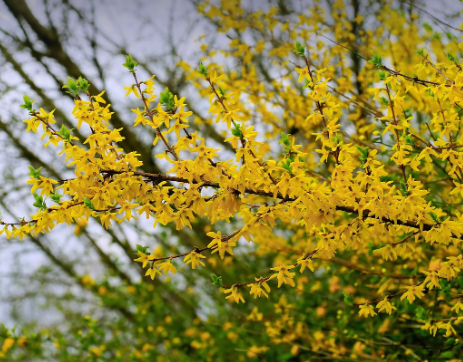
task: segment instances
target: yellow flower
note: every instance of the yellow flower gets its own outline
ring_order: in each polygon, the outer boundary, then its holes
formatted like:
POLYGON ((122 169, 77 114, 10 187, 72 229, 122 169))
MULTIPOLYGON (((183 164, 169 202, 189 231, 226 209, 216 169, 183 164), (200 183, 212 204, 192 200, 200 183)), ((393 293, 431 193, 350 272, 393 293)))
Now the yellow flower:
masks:
POLYGON ((295 68, 296 72, 299 73, 298 82, 300 83, 305 79, 311 80, 310 76, 307 65, 305 68, 295 68))
POLYGON ((32 130, 35 134, 37 132, 38 126, 39 126, 41 122, 35 117, 32 117, 32 118, 22 121, 27 124, 27 128, 26 132, 28 132, 32 130))
POLYGON ((184 103, 185 97, 183 97, 179 99, 178 98, 176 94, 174 97, 174 100, 175 108, 183 107, 187 104, 184 103))
POLYGON ((102 97, 102 96, 105 92, 104 89, 101 93, 95 96, 92 96, 94 97, 92 98, 98 102, 103 103, 105 104, 106 102, 102 97))
POLYGON ((103 213, 99 215, 101 224, 106 228, 104 229, 108 229, 111 224, 111 219, 112 221, 113 214, 112 214, 108 212, 107 213, 103 213))
POLYGON ((231 294, 225 298, 227 299, 231 299, 235 301, 235 302, 239 304, 240 301, 244 303, 245 303, 245 301, 241 293, 240 292, 238 287, 234 286, 230 287, 232 288, 224 289, 224 293, 229 294, 231 294))
POLYGON ((402 295, 400 299, 401 301, 407 298, 410 303, 413 303, 417 296, 420 300, 424 295, 423 290, 423 284, 422 284, 418 286, 414 286, 406 287, 407 291, 402 295))
POLYGON ((13 338, 9 338, 9 337, 4 340, 2 348, 2 352, 5 353, 9 351, 12 347, 14 344, 15 340, 13 338))
MULTIPOLYGON (((260 281, 262 282, 255 283, 248 285, 251 289, 249 294, 254 295, 254 298, 261 297, 261 295, 263 295, 268 298, 268 294, 266 293, 270 292, 270 288, 266 281, 260 281)), ((256 281, 261 280, 263 279, 261 278, 255 278, 256 281)))
POLYGON ((451 309, 451 311, 456 311, 454 312, 458 314, 461 311, 459 310, 463 310, 463 298, 459 298, 456 303, 451 309))
POLYGON ((370 315, 372 317, 378 314, 374 311, 374 310, 373 306, 369 304, 363 304, 359 306, 360 310, 359 312, 359 316, 363 316, 367 318, 370 315))
POLYGON ((300 273, 302 273, 306 267, 312 271, 313 273, 314 269, 313 262, 310 258, 306 258, 306 259, 303 258, 298 260, 298 265, 301 265, 300 273))
POLYGON ((227 252, 231 255, 233 255, 233 251, 231 247, 231 246, 235 246, 237 244, 230 242, 223 242, 225 243, 221 243, 221 245, 216 247, 211 253, 212 254, 218 252, 221 259, 223 260, 226 252, 227 252))
POLYGON ((192 252, 185 256, 184 261, 186 264, 187 265, 191 263, 192 269, 195 269, 198 265, 202 265, 202 266, 206 265, 199 259, 202 258, 206 258, 203 255, 194 251, 192 251, 192 252))
POLYGON ((386 297, 376 305, 376 309, 377 307, 381 313, 384 309, 384 311, 389 314, 392 314, 392 311, 397 309, 396 307, 392 306, 392 305, 389 301, 388 297, 386 297))
POLYGON ((162 274, 157 268, 153 267, 149 268, 148 268, 145 274, 145 276, 150 276, 153 281, 156 275, 157 274, 162 275, 162 274))
POLYGON ((222 86, 222 82, 225 77, 225 74, 218 76, 216 71, 213 71, 209 78, 211 83, 214 83, 220 86, 222 86))
POLYGON ((131 111, 138 115, 134 121, 134 127, 141 123, 144 125, 146 124, 146 120, 144 111, 140 111, 137 107, 137 109, 131 109, 131 111))
POLYGON ((121 220, 125 220, 124 219, 128 221, 132 218, 136 220, 140 220, 139 219, 132 215, 132 209, 139 205, 135 204, 131 204, 128 202, 124 202, 121 207, 118 213, 119 214, 121 214, 125 212, 125 215, 123 219, 121 220))
POLYGON ((288 284, 293 287, 295 286, 295 283, 293 279, 296 273, 292 273, 288 271, 292 268, 292 266, 288 266, 280 265, 280 266, 272 268, 271 269, 271 270, 278 271, 277 277, 278 283, 278 288, 283 284, 288 284))
POLYGON ((127 90, 125 97, 126 97, 131 93, 132 93, 138 98, 140 98, 140 96, 137 88, 136 85, 133 85, 129 87, 123 87, 123 89, 127 90))
POLYGON ((144 254, 143 252, 139 251, 138 250, 138 255, 139 253, 140 257, 136 259, 134 259, 134 261, 142 263, 142 267, 145 268, 148 262, 154 259, 155 257, 151 255, 144 254))
POLYGON ((424 272, 427 276, 423 283, 423 285, 430 289, 439 288, 440 290, 441 286, 439 282, 439 277, 436 271, 431 271, 433 272, 424 272))
POLYGON ((176 274, 177 271, 175 267, 172 263, 172 261, 173 260, 169 259, 164 262, 158 265, 159 269, 160 270, 165 274, 167 274, 169 272, 176 274))
POLYGON ((48 196, 49 194, 54 193, 53 184, 57 184, 58 182, 54 180, 41 176, 40 175, 40 180, 34 179, 36 178, 31 177, 27 182, 33 184, 32 188, 31 189, 31 193, 34 193, 38 188, 42 188, 41 195, 45 195, 44 194, 48 196))
POLYGON ((191 111, 186 112, 184 111, 184 107, 181 107, 181 108, 178 112, 173 115, 173 118, 176 118, 184 122, 188 123, 188 121, 189 120, 185 119, 194 113, 191 111))
POLYGON ((181 123, 180 120, 177 119, 177 120, 172 127, 170 127, 166 133, 170 133, 173 131, 175 132, 178 138, 180 137, 180 133, 182 129, 188 128, 188 126, 181 123))
POLYGON ((206 246, 209 248, 211 248, 216 245, 220 246, 222 243, 222 236, 221 231, 216 232, 218 233, 210 232, 206 235, 214 239, 206 246))

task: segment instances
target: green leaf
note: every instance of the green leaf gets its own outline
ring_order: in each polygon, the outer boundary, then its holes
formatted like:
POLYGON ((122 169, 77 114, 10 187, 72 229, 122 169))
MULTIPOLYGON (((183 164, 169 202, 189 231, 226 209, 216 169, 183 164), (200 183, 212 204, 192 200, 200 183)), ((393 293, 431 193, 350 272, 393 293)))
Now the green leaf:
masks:
POLYGON ((138 251, 142 252, 142 253, 146 254, 148 250, 148 246, 143 246, 139 244, 136 244, 136 251, 137 249, 136 255, 138 255, 138 251))
POLYGON ((38 195, 35 193, 33 194, 35 201, 32 205, 40 209, 45 210, 47 209, 47 207, 42 196, 38 195))
POLYGON ((378 74, 379 78, 381 81, 385 81, 386 79, 387 74, 386 72, 382 70, 378 70, 378 74))
POLYGON ((89 88, 90 84, 85 78, 79 77, 76 82, 76 85, 79 90, 85 92, 83 93, 87 93, 89 92, 89 88))
POLYGON ((407 145, 409 145, 413 146, 414 144, 414 138, 408 135, 404 135, 406 136, 404 137, 407 145))
POLYGON ((408 194, 408 192, 406 184, 402 181, 400 183, 400 191, 402 192, 403 196, 407 196, 408 194))
POLYGON ((388 99, 387 99, 384 97, 380 97, 380 100, 382 104, 388 107, 389 107, 390 103, 389 103, 388 99))
POLYGON ((34 178, 38 180, 40 180, 40 172, 42 168, 42 167, 37 168, 39 169, 35 169, 31 166, 29 166, 29 170, 30 170, 29 174, 34 178))
POLYGON ((442 352, 439 356, 440 358, 438 359, 452 359, 450 358, 454 357, 454 352, 452 351, 444 351, 446 352, 442 352))
POLYGON ((441 37, 440 33, 434 32, 432 38, 434 40, 440 40, 441 38, 441 37))
POLYGON ((24 104, 20 105, 20 107, 29 110, 31 112, 33 112, 34 111, 32 107, 32 104, 36 101, 34 100, 31 101, 29 97, 26 95, 23 96, 24 104))
POLYGON ((432 218, 435 223, 440 223, 440 221, 437 215, 433 212, 429 212, 429 214, 432 218))
POLYGON ((418 306, 415 312, 416 317, 421 320, 427 321, 429 320, 429 316, 427 312, 422 306, 418 306))
POLYGON ((382 59, 378 52, 374 53, 372 53, 372 58, 367 62, 373 64, 378 68, 381 68, 382 66, 382 59))
POLYGON ((423 23, 423 27, 428 31, 433 31, 433 28, 427 23, 423 23))
POLYGON ((421 56, 424 57, 424 49, 420 49, 416 50, 416 53, 421 56))
POLYGON ((291 165, 292 161, 291 159, 286 159, 284 163, 282 160, 282 165, 281 163, 282 168, 286 169, 291 175, 292 173, 292 169, 291 165))
POLYGON ((457 60, 456 59, 451 53, 447 53, 447 56, 448 60, 449 60, 455 64, 457 64, 457 60))
POLYGON ((204 77, 208 77, 208 70, 209 68, 205 66, 204 66, 202 62, 199 63, 199 68, 198 73, 204 76, 204 77))
POLYGON ((450 32, 446 32, 446 36, 448 40, 455 40, 458 38, 450 32))
POLYGON ((214 275, 216 274, 211 274, 212 284, 217 287, 223 287, 222 277, 220 276, 214 275))
POLYGON ((411 110, 408 108, 404 110, 404 114, 405 118, 410 118, 412 115, 411 110))
POLYGON ((63 85, 62 89, 69 89, 69 90, 65 92, 74 96, 78 96, 79 88, 76 82, 73 78, 69 77, 68 76, 67 84, 63 85))
POLYGON ((455 343, 455 339, 451 337, 452 338, 448 338, 445 343, 447 345, 451 345, 455 343))
POLYGON ((62 125, 60 131, 57 132, 58 134, 62 136, 64 140, 70 141, 71 133, 71 131, 74 129, 69 130, 65 125, 62 125))
POLYGON ((235 124, 231 131, 233 135, 233 136, 237 137, 241 139, 243 138, 243 135, 241 129, 241 125, 239 124, 235 124))
POLYGON ((60 198, 64 196, 62 195, 60 195, 56 193, 52 193, 54 194, 50 194, 50 198, 55 202, 58 203, 60 202, 60 198))
POLYGON ((134 61, 133 57, 130 55, 126 55, 126 62, 122 64, 125 67, 131 72, 135 72, 136 69, 135 68, 138 64, 138 62, 134 61))
POLYGON ((295 49, 292 51, 296 54, 302 58, 305 58, 305 48, 298 40, 296 43, 295 49))
POLYGON ((343 293, 344 297, 344 301, 347 305, 352 306, 354 305, 354 300, 349 291, 346 291, 343 293))
POLYGON ((225 99, 226 91, 224 91, 219 85, 218 89, 219 87, 219 92, 221 96, 222 99, 225 99))
POLYGON ((168 87, 166 87, 164 91, 160 93, 160 102, 162 106, 166 107, 168 111, 173 110, 175 107, 175 103, 173 94, 170 92, 168 87))
POLYGON ((95 210, 95 208, 92 202, 89 198, 85 197, 84 200, 84 206, 90 208, 91 210, 95 210))
POLYGON ((290 147, 291 145, 291 141, 289 139, 289 134, 285 134, 284 132, 281 132, 281 136, 282 138, 279 142, 279 143, 284 145, 285 149, 290 147))
POLYGON ((450 297, 450 292, 452 287, 452 283, 444 279, 439 279, 439 282, 441 286, 441 290, 439 292, 439 296, 444 295, 448 297, 449 295, 450 297))
POLYGON ((369 153, 369 148, 367 147, 363 148, 359 146, 357 146, 357 150, 358 149, 360 153, 360 157, 359 157, 362 164, 363 164, 367 161, 369 153))
POLYGON ((310 86, 311 81, 310 81, 306 78, 304 78, 304 82, 303 87, 305 89, 309 88, 310 86))

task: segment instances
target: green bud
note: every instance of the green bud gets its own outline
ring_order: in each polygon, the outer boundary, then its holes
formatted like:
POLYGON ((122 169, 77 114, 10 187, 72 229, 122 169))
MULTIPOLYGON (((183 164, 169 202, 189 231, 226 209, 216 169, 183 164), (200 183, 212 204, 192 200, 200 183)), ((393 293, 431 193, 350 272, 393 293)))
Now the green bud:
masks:
POLYGON ((360 157, 359 157, 362 164, 363 164, 367 161, 369 152, 369 148, 367 147, 363 148, 359 146, 357 146, 357 150, 358 149, 360 153, 360 157))
POLYGON ((76 85, 79 90, 85 93, 87 93, 89 92, 89 88, 90 84, 85 78, 79 77, 76 82, 76 85))
POLYGON ((379 78, 381 81, 385 81, 386 79, 386 72, 382 70, 379 70, 378 72, 379 78))
POLYGON ((433 31, 433 28, 427 23, 423 23, 423 27, 428 31, 433 31))
POLYGON ((175 103, 173 94, 170 92, 168 87, 166 87, 164 91, 160 94, 160 102, 162 106, 167 107, 165 108, 169 111, 174 109, 175 107, 175 103))
POLYGON ((131 55, 127 55, 126 58, 126 62, 122 64, 125 67, 131 72, 135 72, 136 69, 135 68, 138 64, 138 62, 134 61, 134 60, 131 55))
POLYGON ((95 210, 95 208, 92 202, 89 198, 85 197, 84 200, 84 206, 90 208, 91 210, 95 210))
POLYGON ((54 194, 50 194, 50 198, 55 202, 58 203, 60 202, 60 198, 64 196, 62 195, 60 195, 56 193, 52 193, 54 194))
POLYGON ((218 89, 219 87, 219 92, 221 96, 222 100, 223 99, 227 98, 225 96, 226 93, 219 85, 218 89))
POLYGON ((404 195, 402 196, 407 196, 408 194, 407 185, 405 183, 401 181, 400 183, 400 187, 401 193, 404 195))
POLYGON ((70 141, 71 133, 73 129, 69 130, 65 125, 62 125, 60 131, 57 132, 58 134, 62 136, 64 140, 70 141))
POLYGON ((202 62, 199 63, 199 68, 198 73, 204 76, 204 77, 208 77, 208 70, 209 68, 205 66, 204 66, 202 62))
POLYGON ((291 141, 289 139, 289 134, 285 134, 284 132, 281 132, 281 136, 282 138, 279 142, 279 143, 284 145, 285 149, 289 148, 291 145, 291 141))
POLYGON ((310 83, 312 83, 306 78, 304 78, 303 90, 304 89, 306 89, 310 87, 310 83))
POLYGON ((221 276, 218 276, 214 274, 211 274, 212 284, 217 287, 223 287, 222 278, 221 276))
POLYGON ((148 246, 143 246, 139 244, 136 244, 136 251, 137 249, 136 255, 138 255, 138 251, 139 251, 145 254, 148 252, 148 246))
POLYGON ((40 172, 42 168, 42 167, 37 168, 39 169, 35 169, 31 166, 29 166, 30 173, 29 174, 33 177, 38 180, 40 180, 40 172))
POLYGON ((381 68, 382 66, 382 59, 380 55, 379 55, 377 51, 376 53, 372 53, 372 58, 367 62, 373 64, 378 68, 381 68))
POLYGON ((33 194, 35 201, 32 205, 40 209, 45 210, 47 209, 47 207, 42 196, 38 195, 35 193, 33 194))
POLYGON ((413 146, 414 144, 414 138, 408 135, 404 135, 406 136, 404 137, 407 145, 413 146))
POLYGON ((440 223, 440 221, 437 215, 433 212, 429 212, 429 214, 432 218, 435 223, 440 223))
POLYGON ((298 40, 296 43, 295 49, 292 51, 296 54, 302 58, 305 58, 305 48, 298 40))
POLYGON ((291 168, 292 160, 290 159, 285 159, 285 161, 282 161, 281 166, 286 170, 292 175, 292 166, 291 168))
POLYGON ((390 105, 389 101, 384 97, 380 97, 380 100, 383 105, 388 106, 390 105))
POLYGON ((65 92, 75 97, 79 96, 78 95, 79 89, 78 85, 74 79, 70 77, 68 77, 67 84, 63 85, 62 89, 70 89, 65 92))
POLYGON ((237 137, 241 139, 243 138, 243 135, 241 129, 241 125, 239 124, 235 124, 231 131, 233 135, 233 136, 237 137))
POLYGON ((32 105, 35 101, 35 99, 31 101, 29 97, 26 95, 23 96, 24 104, 20 105, 20 107, 26 109, 30 111, 28 112, 34 112, 32 105))
POLYGON ((457 61, 454 56, 450 53, 447 53, 447 56, 448 60, 449 60, 454 63, 455 63, 456 65, 457 61))

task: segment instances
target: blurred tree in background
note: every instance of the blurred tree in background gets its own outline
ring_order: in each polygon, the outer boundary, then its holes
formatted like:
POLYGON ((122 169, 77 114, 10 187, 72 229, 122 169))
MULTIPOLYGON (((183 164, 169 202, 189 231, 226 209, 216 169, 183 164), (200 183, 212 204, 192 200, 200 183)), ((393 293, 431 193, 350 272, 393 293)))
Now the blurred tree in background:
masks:
POLYGON ((462 113, 460 27, 461 7, 445 9, 449 15, 432 13, 425 2, 347 1, 274 1, 245 4, 238 1, 176 2, 163 18, 146 1, 101 3, 43 0, 40 4, 17 0, 3 0, 0 9, 5 14, 0 27, 0 141, 3 146, 0 187, 3 229, 1 243, 1 321, 17 327, 0 329, 0 360, 112 361, 347 360, 457 360, 463 351, 460 344, 462 297, 461 207, 462 161, 460 128, 462 113), (68 167, 65 153, 59 155, 53 143, 79 147, 96 157, 88 163, 109 162, 105 155, 90 153, 103 146, 129 169, 106 168, 96 183, 69 196, 80 205, 70 207, 48 180, 75 187, 74 166, 88 176, 86 159, 68 167), (60 225, 50 234, 25 235, 23 243, 14 238, 31 232, 18 216, 53 212, 51 204, 77 210, 68 221, 75 226, 60 225), (97 187, 125 183, 122 202, 99 202, 97 187), (28 132, 42 123, 38 132, 55 141, 46 148, 38 136, 28 132), (138 171, 130 176, 143 192, 133 196, 125 171, 138 171), (95 114, 110 120, 110 127, 94 123, 95 114), (116 221, 116 212, 125 211, 123 224, 116 221), (38 194, 31 196, 27 180, 38 194), (108 103, 113 114, 104 113, 108 103), (107 22, 116 13, 117 22, 107 22))

